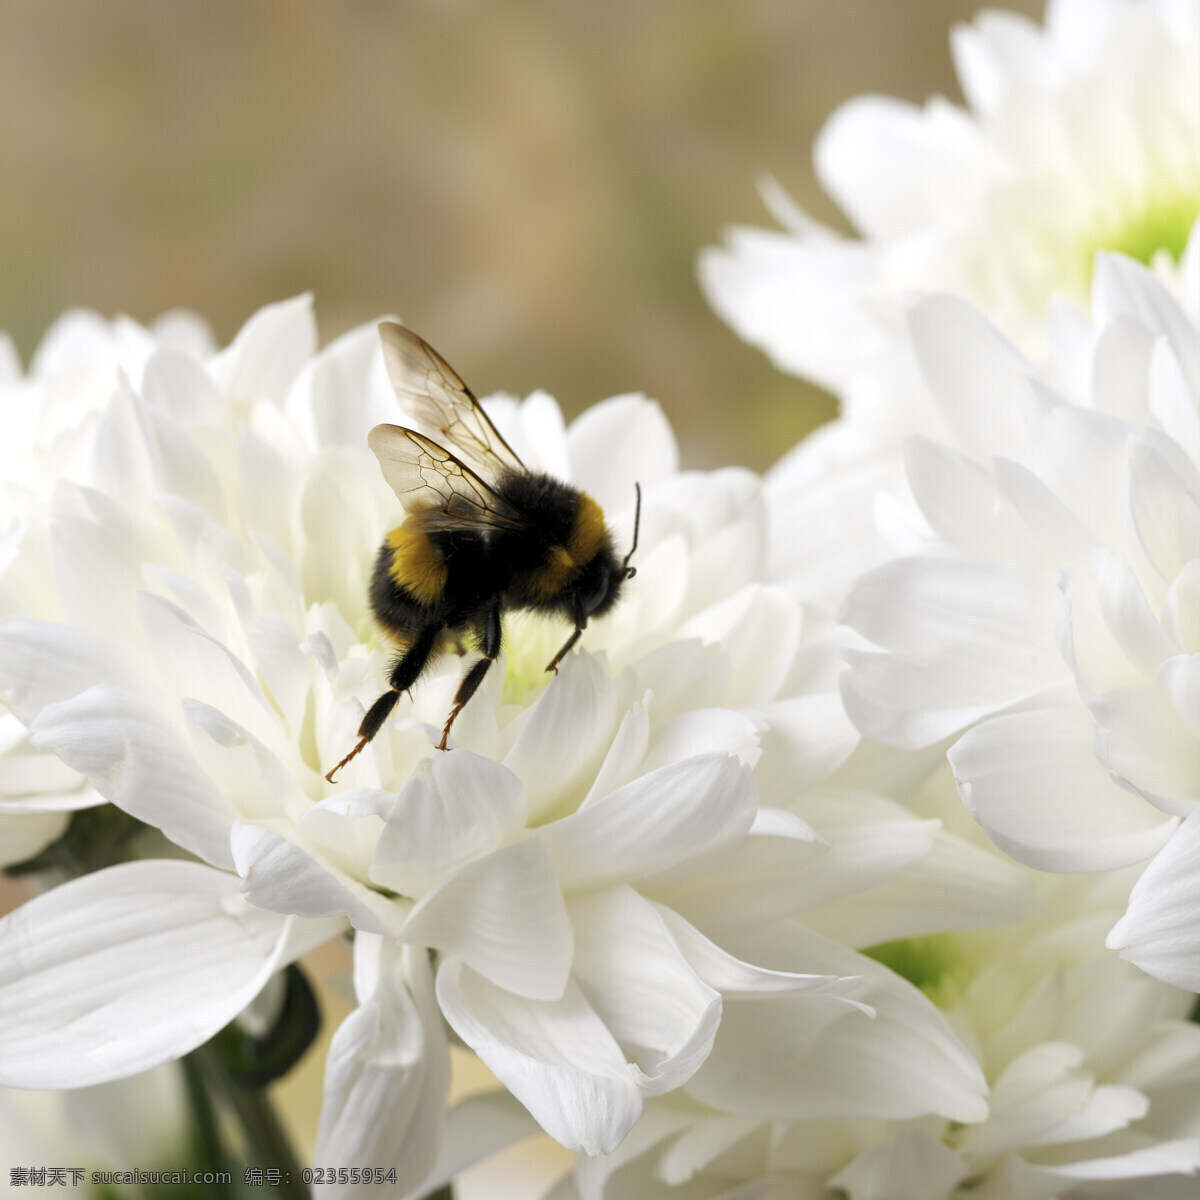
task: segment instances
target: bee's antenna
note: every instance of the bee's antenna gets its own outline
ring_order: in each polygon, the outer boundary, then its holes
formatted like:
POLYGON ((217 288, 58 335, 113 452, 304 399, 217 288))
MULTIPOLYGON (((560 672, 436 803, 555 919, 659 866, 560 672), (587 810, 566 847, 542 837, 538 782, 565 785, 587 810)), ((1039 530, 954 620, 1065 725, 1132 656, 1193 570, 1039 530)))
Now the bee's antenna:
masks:
POLYGON ((637 548, 640 522, 641 496, 640 484, 635 482, 636 501, 635 512, 635 521, 632 546, 623 560, 622 569, 625 580, 632 578, 636 575, 636 569, 629 566, 630 559, 637 548))

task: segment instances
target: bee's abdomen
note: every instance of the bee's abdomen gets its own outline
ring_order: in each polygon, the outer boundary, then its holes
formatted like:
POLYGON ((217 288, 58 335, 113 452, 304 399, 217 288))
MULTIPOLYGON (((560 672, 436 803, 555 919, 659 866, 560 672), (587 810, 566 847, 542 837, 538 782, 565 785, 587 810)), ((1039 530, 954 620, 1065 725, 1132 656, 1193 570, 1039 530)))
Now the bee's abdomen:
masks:
MULTIPOLYGON (((404 644, 430 621, 431 611, 437 609, 443 594, 447 571, 435 548, 429 544, 427 555, 422 547, 412 545, 408 535, 398 538, 398 534, 406 533, 401 527, 392 531, 382 545, 376 558, 369 594, 371 609, 379 626, 394 640, 404 644), (428 561, 429 555, 437 560, 437 567, 428 561)), ((428 540, 423 534, 413 535, 428 540)))
POLYGON ((449 572, 446 563, 428 534, 402 525, 388 533, 384 546, 389 555, 388 572, 392 580, 410 594, 418 603, 429 606, 438 603, 444 595, 449 572))

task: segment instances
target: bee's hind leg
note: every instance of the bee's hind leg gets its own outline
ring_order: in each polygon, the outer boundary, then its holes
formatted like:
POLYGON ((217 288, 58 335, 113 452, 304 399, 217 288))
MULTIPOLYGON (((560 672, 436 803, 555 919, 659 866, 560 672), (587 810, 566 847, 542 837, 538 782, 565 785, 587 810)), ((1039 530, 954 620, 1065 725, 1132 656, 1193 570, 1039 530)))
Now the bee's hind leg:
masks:
POLYGON ((401 694, 414 684, 429 661, 442 628, 440 624, 425 626, 414 642, 401 656, 394 667, 389 680, 390 690, 382 694, 367 711, 358 730, 359 741, 346 757, 324 776, 329 783, 335 782, 333 776, 362 751, 376 735, 391 714, 401 694))
POLYGON ((498 602, 494 602, 488 609, 483 620, 481 630, 481 644, 484 657, 474 663, 463 678, 455 695, 454 705, 445 723, 438 749, 448 750, 447 740, 452 725, 457 716, 476 691, 491 665, 499 655, 501 647, 501 610, 498 602))

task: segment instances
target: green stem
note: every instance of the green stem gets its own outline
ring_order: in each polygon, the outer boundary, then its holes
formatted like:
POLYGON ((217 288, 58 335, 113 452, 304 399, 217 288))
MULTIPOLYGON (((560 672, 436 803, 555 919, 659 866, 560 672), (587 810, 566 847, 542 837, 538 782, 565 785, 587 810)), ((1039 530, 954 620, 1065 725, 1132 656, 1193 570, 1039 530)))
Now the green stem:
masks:
POLYGON ((196 1058, 197 1051, 182 1058, 180 1065, 182 1070, 189 1107, 193 1118, 192 1127, 193 1149, 197 1159, 195 1168, 205 1171, 231 1170, 232 1162, 222 1145, 216 1115, 209 1092, 205 1085, 205 1071, 196 1058))
POLYGON ((423 1200, 453 1200, 453 1190, 452 1185, 448 1183, 434 1192, 428 1194, 423 1200))
POLYGON ((279 1122, 264 1089, 245 1087, 235 1082, 226 1069, 219 1036, 193 1052, 209 1090, 232 1110, 244 1134, 246 1159, 254 1166, 277 1169, 281 1172, 281 1184, 270 1188, 273 1197, 293 1197, 297 1200, 309 1200, 310 1190, 302 1181, 301 1168, 286 1134, 279 1122))

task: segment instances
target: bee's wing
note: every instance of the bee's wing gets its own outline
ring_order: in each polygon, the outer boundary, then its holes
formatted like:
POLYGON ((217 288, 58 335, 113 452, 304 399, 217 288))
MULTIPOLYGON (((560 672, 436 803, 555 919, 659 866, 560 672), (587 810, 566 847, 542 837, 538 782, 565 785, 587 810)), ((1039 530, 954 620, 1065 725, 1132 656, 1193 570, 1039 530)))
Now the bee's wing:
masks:
POLYGON ((477 475, 446 449, 413 430, 388 424, 373 427, 368 437, 368 444, 379 460, 385 478, 417 525, 425 531, 479 529, 527 530, 531 526, 524 514, 500 497, 477 475))
POLYGON ((526 471, 522 462, 496 429, 468 387, 448 363, 416 334, 396 323, 384 322, 379 325, 386 367, 395 391, 409 413, 456 448, 482 476, 495 479, 504 474, 526 471))

